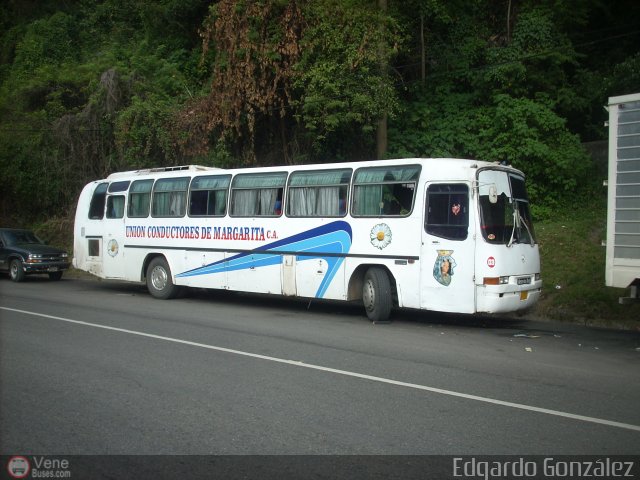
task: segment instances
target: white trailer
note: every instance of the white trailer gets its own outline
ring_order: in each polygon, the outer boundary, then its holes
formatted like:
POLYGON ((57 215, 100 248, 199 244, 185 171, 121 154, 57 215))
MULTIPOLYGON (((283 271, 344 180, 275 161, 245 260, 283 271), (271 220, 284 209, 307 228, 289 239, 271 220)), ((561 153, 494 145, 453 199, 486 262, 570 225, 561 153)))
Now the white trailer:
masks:
POLYGON ((606 286, 622 288, 630 288, 630 297, 620 298, 620 303, 640 302, 640 93, 622 96, 610 97, 608 106, 609 122, 608 204, 607 219, 606 264, 606 286))

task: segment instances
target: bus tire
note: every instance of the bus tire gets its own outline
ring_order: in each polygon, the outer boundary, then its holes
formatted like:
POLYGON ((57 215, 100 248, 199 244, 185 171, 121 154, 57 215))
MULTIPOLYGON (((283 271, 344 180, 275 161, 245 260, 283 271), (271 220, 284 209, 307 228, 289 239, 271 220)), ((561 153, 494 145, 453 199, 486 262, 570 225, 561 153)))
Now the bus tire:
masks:
POLYGON ((10 277, 12 281, 16 282, 20 282, 24 280, 25 274, 22 261, 19 259, 15 258, 10 262, 9 273, 10 277))
POLYGON ((180 292, 180 287, 173 283, 171 271, 169 265, 163 257, 155 257, 150 263, 147 269, 146 280, 148 290, 153 297, 160 299, 171 299, 176 297, 180 292))
POLYGON ((391 286, 389 278, 385 270, 378 267, 370 267, 367 271, 364 277, 362 298, 367 316, 374 323, 388 322, 392 306, 392 301, 391 286))

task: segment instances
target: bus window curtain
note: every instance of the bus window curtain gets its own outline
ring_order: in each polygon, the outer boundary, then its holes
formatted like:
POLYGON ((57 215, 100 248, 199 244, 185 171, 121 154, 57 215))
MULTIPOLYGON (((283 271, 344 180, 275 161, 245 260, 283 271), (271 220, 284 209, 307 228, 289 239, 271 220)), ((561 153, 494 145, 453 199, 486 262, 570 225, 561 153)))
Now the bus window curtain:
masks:
POLYGON ((316 192, 314 188, 309 188, 304 187, 300 188, 293 188, 290 190, 292 197, 290 201, 291 208, 290 215, 295 216, 312 216, 314 212, 316 200, 316 192))
POLYGON ((262 189, 259 191, 260 205, 260 215, 268 216, 269 215, 275 215, 275 206, 277 198, 278 189, 262 189))
POLYGON ((150 193, 131 193, 130 196, 129 217, 144 217, 148 216, 149 212, 150 198, 150 193))
POLYGON ((124 196, 120 195, 112 195, 114 196, 109 196, 107 204, 108 205, 107 212, 107 218, 111 218, 118 219, 124 217, 124 207, 125 201, 124 196))
POLYGON ((321 172, 297 172, 291 175, 290 186, 289 214, 293 216, 340 216, 340 203, 341 188, 344 193, 343 211, 346 203, 347 184, 351 173, 350 170, 332 170, 321 172))
POLYGON ((212 196, 215 200, 214 201, 214 208, 209 211, 212 213, 215 215, 224 215, 226 210, 226 198, 227 190, 216 190, 212 196))
POLYGON ((169 201, 170 205, 169 210, 169 215, 172 216, 179 217, 184 216, 184 212, 186 204, 185 199, 185 192, 171 192, 170 194, 169 201))
POLYGON ((382 201, 382 197, 383 185, 360 185, 355 187, 355 192, 354 213, 358 215, 381 215, 381 210, 380 204, 382 201))
POLYGON ((169 216, 170 204, 170 197, 168 192, 164 192, 160 193, 155 193, 153 200, 153 216, 158 217, 165 216, 169 216))
POLYGON ((385 169, 364 169, 357 172, 355 180, 359 183, 371 184, 369 185, 356 185, 355 190, 354 214, 359 215, 381 215, 381 210, 380 204, 382 201, 382 196, 383 186, 375 182, 383 182, 388 173, 385 169))
POLYGON ((340 187, 297 187, 290 190, 291 199, 289 204, 291 205, 289 214, 293 216, 338 216, 340 209, 340 187))
POLYGON ((147 217, 149 214, 149 209, 151 201, 151 191, 153 183, 153 180, 144 180, 140 181, 134 181, 131 185, 129 192, 129 211, 128 215, 131 217, 147 217))
POLYGON ((247 189, 245 190, 234 190, 233 215, 240 216, 255 216, 258 212, 258 190, 247 189))
POLYGON ((339 187, 319 187, 318 190, 315 215, 320 216, 335 216, 339 215, 340 189, 339 187))

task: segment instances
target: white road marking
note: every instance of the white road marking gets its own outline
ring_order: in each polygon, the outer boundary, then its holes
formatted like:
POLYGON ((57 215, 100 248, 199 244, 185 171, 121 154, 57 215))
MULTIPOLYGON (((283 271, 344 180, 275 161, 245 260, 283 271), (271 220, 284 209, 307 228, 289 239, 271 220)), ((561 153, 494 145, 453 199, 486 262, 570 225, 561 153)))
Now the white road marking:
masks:
POLYGON ((306 363, 299 361, 285 359, 195 342, 126 329, 98 324, 6 307, 0 307, 0 309, 69 323, 118 332, 201 348, 299 367, 305 368, 402 387, 424 391, 496 405, 561 417, 586 422, 635 431, 640 431, 640 426, 636 425, 587 416, 511 402, 433 387, 364 374, 306 363))

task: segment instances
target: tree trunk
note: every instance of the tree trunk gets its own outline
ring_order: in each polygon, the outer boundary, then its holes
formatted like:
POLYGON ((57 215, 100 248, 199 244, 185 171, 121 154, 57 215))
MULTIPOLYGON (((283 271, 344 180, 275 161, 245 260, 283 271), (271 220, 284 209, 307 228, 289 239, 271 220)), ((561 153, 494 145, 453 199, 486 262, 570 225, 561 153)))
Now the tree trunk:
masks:
MULTIPOLYGON (((387 125, 387 116, 386 111, 379 120, 377 130, 377 157, 375 158, 382 159, 386 155, 388 146, 387 125)), ((381 75, 385 75, 387 70, 387 66, 384 55, 384 46, 381 42, 379 46, 380 63, 381 75)), ((387 9, 387 0, 378 0, 378 5, 381 11, 386 13, 387 9)))
POLYGON ((421 78, 423 85, 426 80, 426 48, 425 44, 424 23, 424 15, 421 15, 420 20, 420 30, 421 52, 421 78))

